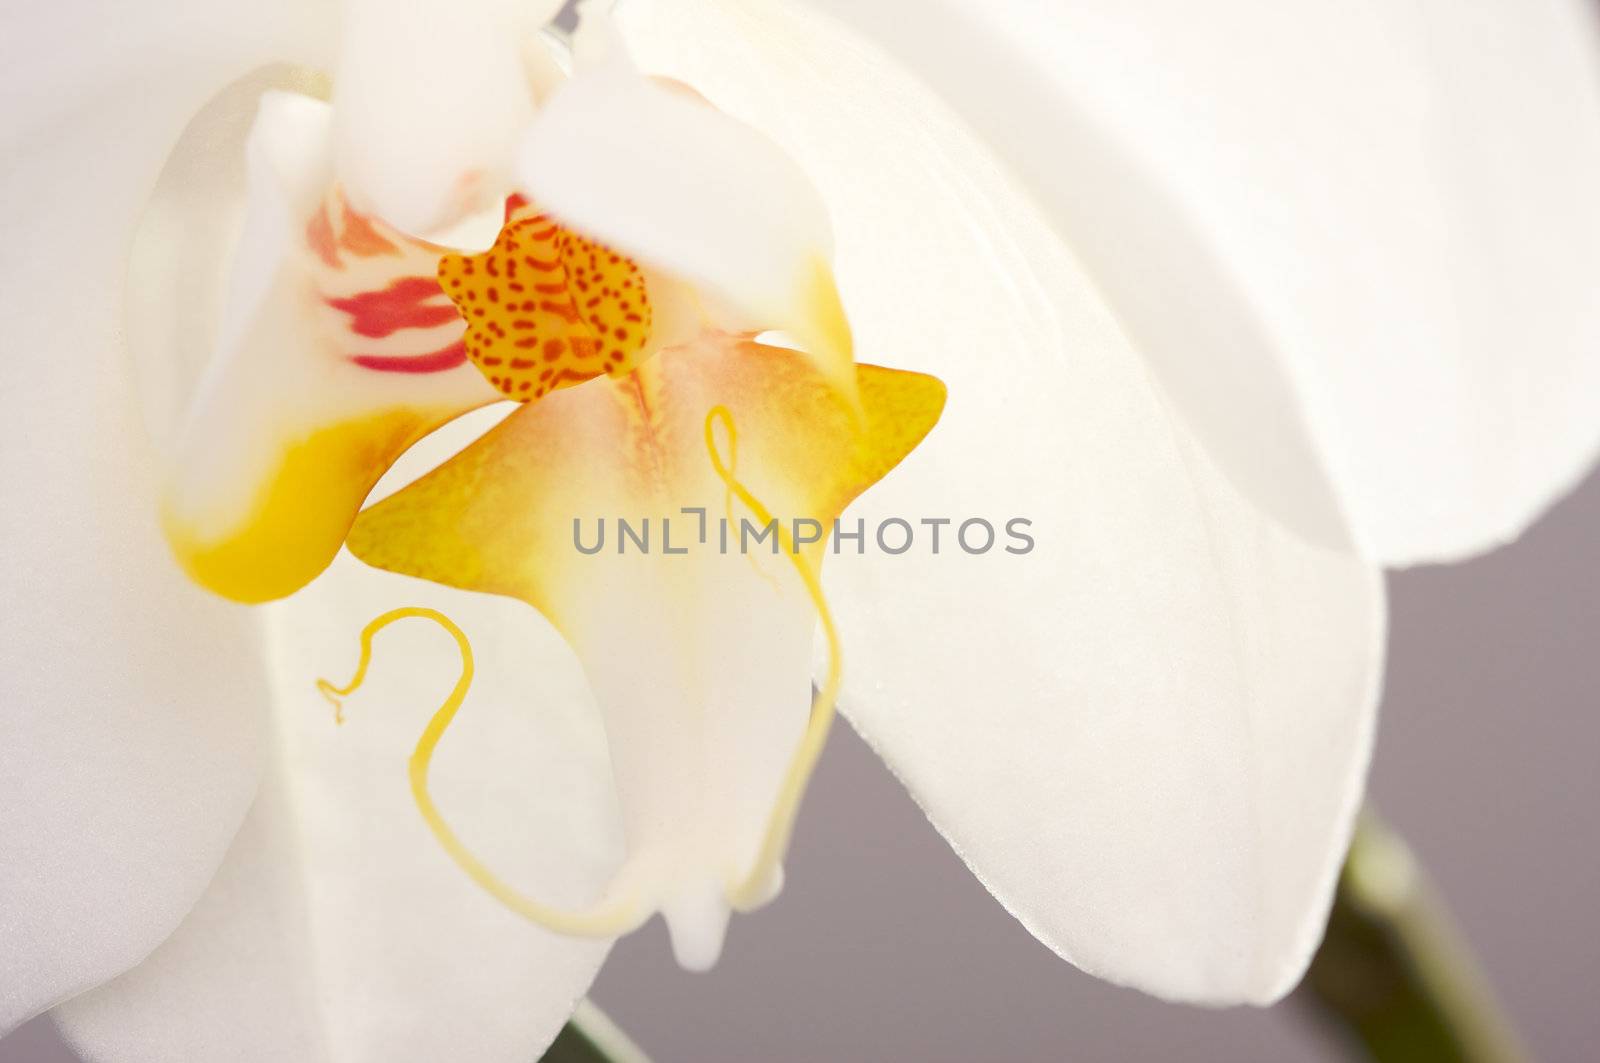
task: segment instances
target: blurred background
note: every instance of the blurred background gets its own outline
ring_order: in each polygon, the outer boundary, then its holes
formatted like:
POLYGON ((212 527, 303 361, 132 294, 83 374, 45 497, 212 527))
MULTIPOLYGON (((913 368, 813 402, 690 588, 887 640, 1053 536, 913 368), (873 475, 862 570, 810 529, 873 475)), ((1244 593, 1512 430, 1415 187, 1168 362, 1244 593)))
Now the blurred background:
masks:
MULTIPOLYGON (((1350 1058, 1350 1047, 1296 996, 1271 1009, 1209 1011, 1169 1005, 1097 982, 1054 957, 995 904, 848 726, 837 729, 807 798, 779 903, 734 923, 723 962, 709 975, 685 974, 673 961, 658 922, 618 944, 592 995, 657 1060, 733 1063, 815 1060, 950 1061, 1103 1060, 1332 1061, 1350 1058)), ((1389 673, 1372 782, 1373 799, 1430 870, 1535 1058, 1559 1063, 1595 1060, 1600 1049, 1600 712, 1600 478, 1597 474, 1515 545, 1468 564, 1393 574, 1389 673)), ((75 1063, 45 1018, 0 1041, 0 1063, 75 1063)))

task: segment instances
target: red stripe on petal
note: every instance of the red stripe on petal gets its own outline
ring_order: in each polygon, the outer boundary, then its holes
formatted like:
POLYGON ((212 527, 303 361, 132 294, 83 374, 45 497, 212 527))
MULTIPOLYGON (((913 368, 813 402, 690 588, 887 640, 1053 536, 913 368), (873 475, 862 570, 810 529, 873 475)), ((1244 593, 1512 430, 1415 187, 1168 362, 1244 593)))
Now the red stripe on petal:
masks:
POLYGON ((395 280, 384 290, 363 292, 347 298, 327 298, 328 305, 351 316, 350 330, 364 337, 381 338, 405 328, 430 328, 457 320, 460 314, 449 303, 428 305, 428 300, 443 294, 435 277, 406 277, 395 280))
POLYGON ((308 247, 328 266, 335 269, 343 268, 337 252, 336 240, 325 203, 319 207, 306 226, 305 237, 308 247))
POLYGON ((378 371, 415 374, 441 372, 456 368, 467 360, 464 342, 458 341, 450 345, 428 354, 408 356, 402 355, 377 355, 371 354, 353 355, 349 360, 362 367, 378 371))

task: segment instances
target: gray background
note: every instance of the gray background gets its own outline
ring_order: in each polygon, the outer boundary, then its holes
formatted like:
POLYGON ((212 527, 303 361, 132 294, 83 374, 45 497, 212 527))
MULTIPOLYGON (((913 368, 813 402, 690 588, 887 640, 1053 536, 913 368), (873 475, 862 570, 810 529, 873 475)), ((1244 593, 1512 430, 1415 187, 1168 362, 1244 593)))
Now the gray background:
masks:
MULTIPOLYGON (((708 976, 679 971, 656 923, 618 945, 593 996, 661 1061, 1153 1059, 1323 1061, 1341 1058, 1340 1044, 1294 1000, 1269 1010, 1204 1011, 1168 1005, 1098 983, 1056 959, 998 907, 947 848, 903 792, 847 727, 836 731, 808 797, 779 903, 735 922, 724 961, 708 976)), ((1599 1059, 1600 899, 1600 774, 1600 717, 1595 710, 1600 678, 1600 480, 1598 474, 1515 545, 1466 565, 1394 574, 1391 660, 1372 788, 1376 799, 1432 869, 1536 1056, 1553 1062, 1599 1059)), ((0 1044, 0 1063, 73 1063, 46 1020, 36 1020, 0 1044)))

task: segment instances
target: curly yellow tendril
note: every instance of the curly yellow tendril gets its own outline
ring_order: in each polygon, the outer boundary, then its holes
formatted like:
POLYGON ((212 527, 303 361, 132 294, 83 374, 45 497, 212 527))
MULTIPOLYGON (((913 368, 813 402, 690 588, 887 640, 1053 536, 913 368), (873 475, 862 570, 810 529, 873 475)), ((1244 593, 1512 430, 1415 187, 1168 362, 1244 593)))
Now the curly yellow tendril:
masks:
MULTIPOLYGON (((823 682, 815 692, 806 731, 790 763, 753 864, 743 877, 730 882, 727 897, 736 910, 748 910, 768 900, 770 880, 788 847, 801 800, 831 729, 842 676, 841 642, 822 588, 818 566, 796 547, 779 522, 777 532, 780 548, 790 559, 816 610, 828 647, 828 669, 823 682)), ((709 411, 704 426, 705 441, 711 464, 731 495, 748 508, 762 525, 774 523, 772 513, 738 480, 734 469, 737 452, 737 434, 732 412, 720 404, 709 411), (721 425, 727 438, 729 460, 724 462, 716 436, 716 426, 721 425)))
MULTIPOLYGON (((712 464, 724 481, 724 512, 726 524, 744 542, 735 515, 735 503, 739 498, 734 491, 734 481, 730 479, 738 464, 738 441, 729 410, 719 406, 708 415, 707 432, 707 444, 711 451, 712 464), (717 415, 718 411, 726 418, 727 434, 727 457, 724 463, 710 441, 710 430, 709 417, 717 415)), ((741 546, 741 551, 755 574, 759 576, 777 592, 782 592, 778 579, 764 568, 757 553, 753 551, 744 551, 741 546)), ((765 526, 769 519, 764 508, 759 507, 759 502, 757 507, 753 507, 761 524, 765 526)), ((783 548, 780 528, 778 549, 783 548)))
MULTIPOLYGON (((412 796, 426 824, 449 856, 471 879, 503 905, 527 919, 550 930, 576 936, 613 937, 637 927, 648 914, 631 898, 605 901, 586 909, 568 910, 530 899, 503 881, 466 847, 442 816, 429 792, 428 779, 433 754, 462 704, 473 679, 475 667, 470 641, 460 627, 439 611, 423 607, 403 607, 386 612, 368 623, 361 633, 359 662, 351 681, 341 688, 322 678, 317 681, 318 690, 336 707, 336 721, 343 722, 342 699, 356 691, 364 682, 372 656, 372 643, 376 634, 401 619, 416 618, 432 621, 454 638, 461 656, 461 672, 449 696, 429 721, 408 762, 412 796)), ((615 878, 605 893, 611 894, 616 884, 615 878)))

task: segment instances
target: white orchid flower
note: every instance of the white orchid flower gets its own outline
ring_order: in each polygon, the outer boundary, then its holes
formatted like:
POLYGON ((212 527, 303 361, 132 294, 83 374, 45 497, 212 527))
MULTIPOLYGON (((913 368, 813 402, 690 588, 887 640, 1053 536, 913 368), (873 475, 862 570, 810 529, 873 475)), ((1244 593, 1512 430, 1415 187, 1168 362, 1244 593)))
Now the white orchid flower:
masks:
POLYGON ((0 1033, 47 1008, 85 1054, 103 1060, 527 1060, 547 1046, 593 979, 610 940, 660 911, 686 967, 714 962, 731 912, 772 899, 791 820, 836 699, 982 881, 1046 945, 1089 972, 1179 1001, 1269 1003, 1296 983, 1316 943, 1363 786, 1385 641, 1380 566, 1466 556, 1518 534, 1591 463, 1600 433, 1600 61, 1578 0, 1359 7, 1297 3, 640 0, 586 15, 570 59, 538 32, 559 4, 503 0, 249 4, 162 0, 142 6, 72 3, 7 10, 3 279, 5 698, 0 714, 0 1033), (943 550, 822 549, 791 529, 775 554, 582 552, 568 535, 574 518, 840 516, 847 527, 944 530, 943 550), (938 519, 1030 520, 1031 551, 968 551, 938 519), (550 289, 510 306, 512 265, 550 289))

